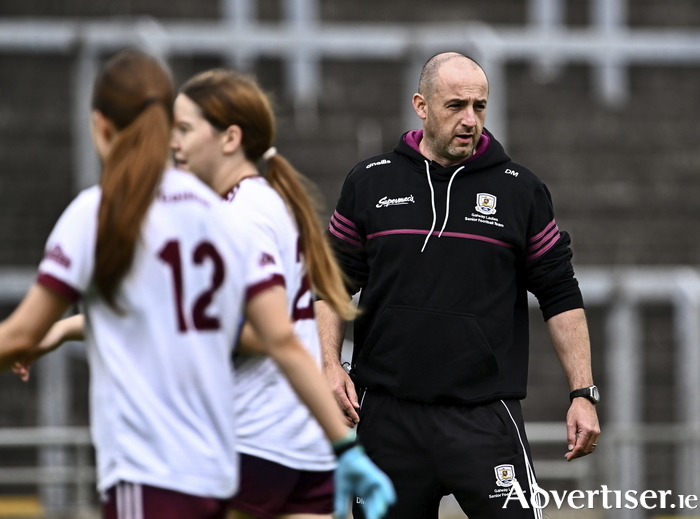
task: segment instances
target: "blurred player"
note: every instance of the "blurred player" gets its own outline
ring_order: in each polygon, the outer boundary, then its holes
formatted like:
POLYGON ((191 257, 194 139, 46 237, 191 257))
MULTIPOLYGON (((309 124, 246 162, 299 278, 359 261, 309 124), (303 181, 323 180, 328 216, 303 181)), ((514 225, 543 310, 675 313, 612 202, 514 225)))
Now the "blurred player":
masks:
MULTIPOLYGON (((313 310, 312 288, 330 299, 332 305, 347 319, 354 314, 339 272, 313 207, 296 171, 271 145, 274 137, 274 116, 267 97, 252 80, 226 70, 216 70, 199 74, 185 84, 175 102, 175 129, 172 145, 176 164, 210 183, 231 204, 233 219, 247 215, 256 222, 258 240, 267 242, 272 255, 262 260, 274 264, 287 289, 288 309, 297 333, 320 366, 320 348, 313 310), (257 161, 266 161, 265 179, 258 174, 257 161)), ((238 421, 238 449, 241 454, 241 489, 232 502, 232 517, 270 519, 277 517, 329 517, 333 509, 333 473, 335 458, 320 428, 271 360, 258 355, 240 355, 236 358, 238 421)), ((257 341, 246 325, 241 342, 249 347, 257 341)))
POLYGON ((168 155, 173 95, 169 74, 153 59, 137 52, 125 52, 110 60, 97 78, 93 100, 93 136, 104 167, 100 185, 82 192, 62 215, 48 241, 37 282, 11 316, 0 324, 0 371, 19 361, 24 367, 49 349, 35 346, 72 302, 82 297, 91 376, 91 426, 98 459, 98 488, 104 495, 103 515, 107 518, 179 519, 222 518, 238 482, 234 381, 229 359, 243 310, 260 341, 260 349, 276 361, 340 451, 341 481, 369 499, 392 492, 388 481, 349 440, 339 412, 316 365, 296 337, 288 317, 285 292, 271 263, 259 260, 270 255, 255 235, 256 229, 243 217, 230 221, 231 208, 192 175, 174 169, 163 172, 168 155))

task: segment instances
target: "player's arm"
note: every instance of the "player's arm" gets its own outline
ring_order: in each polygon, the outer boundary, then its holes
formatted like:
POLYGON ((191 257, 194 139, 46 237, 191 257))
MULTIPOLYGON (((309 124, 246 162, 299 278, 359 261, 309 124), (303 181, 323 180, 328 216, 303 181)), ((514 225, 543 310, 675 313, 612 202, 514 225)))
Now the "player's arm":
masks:
POLYGON ((264 346, 260 338, 256 333, 252 325, 246 320, 243 325, 239 339, 236 347, 239 352, 246 355, 255 355, 266 354, 264 346))
POLYGON ((359 422, 359 416, 357 412, 359 405, 358 399, 354 384, 341 365, 341 350, 347 324, 339 315, 334 312, 326 302, 320 300, 315 303, 315 310, 322 354, 323 369, 338 404, 344 412, 346 425, 351 426, 359 422))
POLYGON ((84 332, 85 320, 83 314, 77 314, 54 323, 39 344, 32 348, 19 360, 13 364, 12 369, 23 381, 29 381, 29 370, 32 363, 38 358, 54 350, 67 341, 80 341, 84 340, 84 332))
POLYGON ((35 283, 30 289, 24 299, 9 317, 0 323, 0 372, 8 369, 16 362, 23 362, 26 356, 31 354, 31 350, 39 344, 51 327, 64 313, 70 307, 71 301, 55 292, 35 283))
POLYGON ((335 512, 337 517, 346 517, 348 504, 352 496, 359 496, 364 502, 365 515, 370 519, 378 519, 382 517, 389 505, 395 501, 394 489, 388 477, 375 466, 348 430, 325 379, 313 359, 295 335, 293 325, 288 315, 286 291, 282 286, 277 285, 253 296, 247 303, 246 316, 253 330, 257 334, 266 353, 273 358, 283 372, 298 395, 315 417, 332 443, 338 459, 338 466, 335 473, 336 490, 335 497, 335 512))
POLYGON ((316 418, 330 440, 337 441, 345 437, 348 432, 338 408, 334 401, 326 380, 310 355, 295 334, 292 322, 288 315, 286 292, 282 286, 274 286, 254 296, 247 304, 246 316, 254 332, 259 338, 264 352, 273 358, 289 380, 291 385, 316 418))
MULTIPOLYGON (((591 362, 590 341, 585 314, 583 308, 577 308, 560 313, 548 319, 547 324, 553 345, 564 370, 571 390, 583 388, 593 385, 591 362)), ((600 433, 600 429, 595 406, 586 398, 574 398, 567 414, 567 442, 569 451, 565 456, 568 461, 591 453, 600 433)))

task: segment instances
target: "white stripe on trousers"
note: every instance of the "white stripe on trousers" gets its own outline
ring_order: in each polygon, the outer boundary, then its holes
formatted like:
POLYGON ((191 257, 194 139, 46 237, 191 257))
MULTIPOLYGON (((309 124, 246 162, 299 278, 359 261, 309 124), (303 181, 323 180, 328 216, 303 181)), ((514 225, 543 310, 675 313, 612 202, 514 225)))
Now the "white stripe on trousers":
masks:
POLYGON ((367 391, 366 389, 364 390, 363 391, 362 396, 360 402, 359 408, 361 411, 364 402, 367 391))
POLYGON ((116 497, 117 519, 144 519, 143 506, 143 497, 142 486, 136 483, 122 482, 118 482, 116 489, 116 497))
MULTIPOLYGON (((528 481, 528 486, 531 498, 536 495, 535 502, 540 506, 540 496, 533 491, 537 485, 534 472, 528 455, 517 423, 514 419, 509 409, 503 400, 500 401, 506 409, 516 429, 523 453, 526 467, 526 473, 528 481)), ((537 519, 542 519, 542 508, 533 506, 534 518, 537 519)))

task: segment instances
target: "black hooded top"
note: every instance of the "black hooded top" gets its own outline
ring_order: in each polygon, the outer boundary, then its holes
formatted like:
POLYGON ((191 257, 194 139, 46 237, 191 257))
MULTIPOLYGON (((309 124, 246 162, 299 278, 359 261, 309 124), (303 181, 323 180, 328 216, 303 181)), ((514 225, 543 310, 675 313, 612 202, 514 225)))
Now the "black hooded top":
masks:
POLYGON ((545 320, 561 312, 584 306, 571 264, 570 236, 556 226, 550 194, 544 183, 529 170, 511 160, 493 136, 485 129, 473 156, 457 166, 444 167, 424 157, 418 149, 422 130, 405 133, 393 151, 358 163, 346 178, 328 233, 352 294, 361 289, 360 314, 354 325, 353 375, 361 387, 389 393, 396 397, 420 402, 474 404, 505 398, 525 398, 528 367, 528 290, 538 298, 545 320))

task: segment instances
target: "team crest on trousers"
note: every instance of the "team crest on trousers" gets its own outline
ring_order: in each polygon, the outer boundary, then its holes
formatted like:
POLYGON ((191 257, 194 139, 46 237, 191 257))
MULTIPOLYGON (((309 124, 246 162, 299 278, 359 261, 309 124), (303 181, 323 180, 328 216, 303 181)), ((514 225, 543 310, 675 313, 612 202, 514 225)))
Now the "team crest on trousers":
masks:
POLYGON ((479 213, 487 215, 492 215, 496 213, 496 207, 497 199, 494 195, 486 193, 478 193, 477 196, 477 204, 475 208, 479 213))
POLYGON ((514 466, 510 464, 497 465, 494 469, 496 476, 496 484, 501 487, 511 487, 515 476, 514 473, 514 466))

